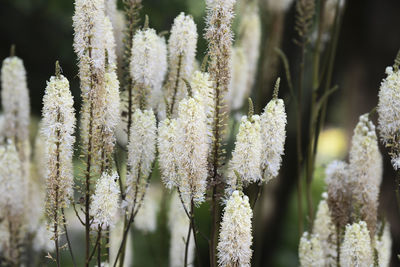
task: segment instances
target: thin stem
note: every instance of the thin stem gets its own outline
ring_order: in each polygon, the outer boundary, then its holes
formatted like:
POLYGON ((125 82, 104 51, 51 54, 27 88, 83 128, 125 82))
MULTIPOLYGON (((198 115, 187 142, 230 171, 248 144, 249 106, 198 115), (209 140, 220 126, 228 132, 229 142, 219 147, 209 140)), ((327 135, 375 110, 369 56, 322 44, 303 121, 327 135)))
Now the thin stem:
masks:
POLYGON ((98 267, 101 267, 101 244, 102 230, 101 226, 99 226, 98 233, 99 237, 99 241, 97 249, 97 253, 98 267))
MULTIPOLYGON (((188 227, 188 232, 186 240, 185 249, 184 266, 187 267, 188 265, 188 253, 190 240, 190 236, 192 228, 192 221, 190 218, 189 229, 188 227)), ((192 209, 191 207, 190 214, 192 214, 192 209)))
POLYGON ((72 247, 69 236, 67 228, 65 215, 64 210, 64 208, 61 209, 61 210, 63 218, 63 224, 66 236, 66 238, 67 242, 71 257, 74 267, 76 267, 76 262, 73 254, 72 247))
POLYGON ((169 113, 171 117, 172 115, 174 110, 174 106, 177 99, 176 99, 179 86, 180 76, 181 76, 182 60, 182 54, 180 54, 178 58, 178 64, 177 75, 173 91, 173 95, 171 103, 170 109, 169 113))
POLYGON ((101 236, 101 227, 103 226, 99 226, 100 230, 99 229, 95 245, 86 262, 86 264, 89 264, 94 255, 97 250, 95 249, 98 247, 101 236))
POLYGON ((400 213, 400 170, 397 170, 396 173, 396 179, 395 192, 396 196, 397 204, 399 211, 399 215, 400 213))
POLYGON ((336 225, 336 248, 337 252, 336 261, 336 266, 339 267, 340 267, 340 243, 341 235, 340 226, 338 225, 336 225))

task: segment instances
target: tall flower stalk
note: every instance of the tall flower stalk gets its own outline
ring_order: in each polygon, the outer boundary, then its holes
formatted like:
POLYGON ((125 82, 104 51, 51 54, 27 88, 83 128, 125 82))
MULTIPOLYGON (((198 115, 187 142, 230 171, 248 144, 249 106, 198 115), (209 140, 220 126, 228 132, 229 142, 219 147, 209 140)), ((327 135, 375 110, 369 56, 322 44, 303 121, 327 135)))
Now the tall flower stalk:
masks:
POLYGON ((232 20, 233 22, 235 0, 216 0, 214 1, 206 1, 207 7, 207 16, 206 20, 207 26, 205 36, 208 42, 208 54, 210 59, 208 69, 210 75, 210 79, 214 82, 214 120, 212 129, 213 137, 209 162, 210 167, 209 178, 209 182, 211 186, 211 211, 212 215, 210 243, 210 266, 216 266, 216 243, 218 224, 218 188, 221 181, 221 168, 225 159, 223 145, 223 141, 226 130, 226 111, 225 96, 228 90, 231 77, 231 71, 230 66, 233 34, 231 30, 232 20))
POLYGON ((73 99, 69 87, 69 83, 67 79, 60 74, 60 67, 57 61, 56 66, 56 75, 51 77, 47 85, 43 102, 43 122, 42 134, 45 139, 46 171, 47 190, 46 209, 48 218, 52 229, 54 242, 55 242, 57 266, 60 266, 60 247, 59 240, 61 232, 61 227, 64 223, 64 216, 63 209, 69 206, 70 201, 73 195, 73 169, 72 165, 73 147, 75 140, 73 135, 75 127, 75 114, 73 106, 73 99))

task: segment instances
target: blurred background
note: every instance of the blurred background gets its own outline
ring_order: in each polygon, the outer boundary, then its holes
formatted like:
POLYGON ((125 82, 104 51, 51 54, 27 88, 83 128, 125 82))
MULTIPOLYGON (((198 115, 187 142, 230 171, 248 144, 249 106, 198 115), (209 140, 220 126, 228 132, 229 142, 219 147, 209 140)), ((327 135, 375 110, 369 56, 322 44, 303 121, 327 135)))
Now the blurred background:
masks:
MULTIPOLYGON (((370 111, 377 103, 377 95, 380 83, 385 76, 385 68, 393 63, 400 44, 399 19, 400 1, 396 0, 379 1, 373 0, 349 0, 344 14, 342 28, 339 39, 333 80, 340 88, 329 101, 326 125, 320 137, 315 178, 313 189, 315 208, 318 203, 324 190, 324 167, 333 159, 346 159, 352 131, 360 115, 370 111)), ((263 57, 266 53, 266 45, 272 33, 272 22, 279 19, 282 33, 281 45, 291 62, 295 63, 298 57, 298 50, 292 41, 295 36, 293 27, 295 10, 293 4, 286 14, 277 18, 265 9, 260 9, 263 25, 263 40, 260 67, 255 88, 252 93, 258 112, 270 100, 273 82, 278 75, 282 77, 280 96, 285 99, 289 111, 286 150, 280 176, 265 188, 259 209, 263 209, 262 215, 255 226, 253 247, 256 251, 253 258, 253 266, 298 266, 297 251, 299 236, 297 225, 295 163, 295 114, 290 99, 283 68, 278 64, 272 78, 269 70, 262 67, 263 57)), ((16 44, 16 55, 23 59, 27 70, 33 116, 40 117, 42 99, 46 82, 54 72, 54 62, 59 59, 64 75, 71 81, 71 89, 76 101, 76 109, 80 108, 80 97, 77 63, 72 46, 73 35, 72 18, 74 7, 72 0, 0 0, 0 60, 9 56, 11 44, 16 44)), ((169 30, 174 18, 182 11, 192 14, 198 26, 199 35, 198 52, 198 60, 202 59, 205 53, 206 43, 201 36, 204 26, 204 0, 143 0, 144 8, 142 14, 149 14, 150 26, 160 32, 169 30)), ((158 231, 148 234, 135 230, 133 234, 133 258, 134 266, 168 266, 168 237, 165 218, 160 216, 158 231)), ((400 217, 395 203, 394 190, 394 174, 384 148, 380 149, 385 158, 384 177, 381 190, 380 214, 386 216, 391 224, 393 240, 393 255, 392 266, 400 266, 397 256, 400 249, 400 217)), ((208 232, 208 205, 203 205, 197 211, 200 228, 208 232)), ((205 265, 208 259, 207 244, 202 241, 200 254, 205 265)))

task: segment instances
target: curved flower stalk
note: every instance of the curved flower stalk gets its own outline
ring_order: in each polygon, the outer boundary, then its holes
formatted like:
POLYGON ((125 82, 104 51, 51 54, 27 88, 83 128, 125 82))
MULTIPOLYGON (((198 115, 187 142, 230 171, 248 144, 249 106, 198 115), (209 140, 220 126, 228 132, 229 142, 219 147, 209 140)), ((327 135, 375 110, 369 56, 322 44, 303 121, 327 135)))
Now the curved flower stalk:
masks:
POLYGON ((249 267, 252 255, 251 244, 252 246, 252 225, 251 221, 253 216, 248 197, 239 191, 234 191, 227 202, 222 220, 218 246, 218 260, 219 266, 243 266, 249 267))
POLYGON ((322 250, 323 250, 324 256, 325 261, 328 266, 336 266, 337 249, 336 244, 337 240, 336 233, 336 228, 332 221, 331 214, 327 201, 327 197, 328 197, 327 193, 323 193, 323 200, 320 201, 315 218, 313 231, 319 238, 322 250))
POLYGON ((157 225, 157 216, 159 211, 160 205, 160 197, 162 193, 160 189, 157 185, 152 185, 145 196, 142 207, 137 214, 135 218, 134 224, 136 228, 145 233, 152 233, 156 231, 157 225))
POLYGON ((260 51, 261 37, 261 21, 257 5, 250 4, 245 10, 242 16, 241 21, 239 27, 239 45, 242 49, 247 61, 247 80, 244 90, 244 98, 248 97, 253 87, 257 73, 257 69, 260 51))
POLYGON ((46 154, 46 177, 47 185, 46 212, 52 226, 53 236, 56 249, 57 262, 59 265, 59 237, 61 233, 60 229, 64 222, 64 216, 62 210, 68 206, 71 198, 73 197, 73 168, 72 164, 73 150, 75 139, 73 135, 75 128, 75 115, 73 105, 73 99, 69 87, 69 83, 67 79, 59 73, 59 66, 56 64, 56 76, 52 76, 47 84, 43 100, 42 121, 42 135, 45 140, 46 154))
MULTIPOLYGON (((168 220, 168 226, 171 234, 170 243, 169 253, 170 257, 170 267, 179 267, 184 266, 185 256, 185 247, 187 236, 187 230, 189 226, 190 222, 187 216, 180 200, 176 191, 172 196, 169 209, 168 220)), ((187 261, 189 266, 193 266, 194 257, 195 253, 195 244, 192 238, 189 241, 188 253, 188 257, 187 261)))
POLYGON ((127 174, 127 195, 126 199, 128 202, 129 210, 135 211, 135 209, 139 209, 143 201, 144 196, 146 192, 148 181, 152 168, 152 164, 155 158, 156 150, 156 142, 157 132, 156 119, 152 110, 146 110, 142 111, 138 108, 133 114, 132 121, 130 141, 128 145, 128 160, 127 164, 129 168, 129 172, 127 174))
POLYGON ((349 159, 350 164, 349 169, 350 173, 349 177, 352 188, 352 199, 355 206, 356 218, 364 220, 367 224, 372 237, 375 232, 377 217, 378 201, 380 184, 382 179, 382 157, 379 151, 377 139, 374 125, 368 118, 368 114, 363 114, 360 118, 359 122, 355 128, 352 140, 349 159))
POLYGON ((348 224, 345 231, 344 240, 341 246, 340 257, 340 266, 344 267, 361 266, 373 266, 374 260, 374 254, 372 249, 371 244, 370 234, 368 230, 367 225, 363 220, 358 223, 348 224))
POLYGON ((400 71, 391 67, 387 67, 386 70, 387 77, 382 81, 379 92, 379 100, 377 109, 379 117, 378 118, 378 126, 381 139, 386 147, 390 149, 389 155, 391 156, 391 161, 394 169, 397 170, 400 168, 400 97, 400 71))
POLYGON ((132 42, 131 58, 130 67, 130 72, 134 89, 133 94, 133 98, 134 108, 139 108, 143 110, 149 107, 149 99, 153 98, 161 88, 160 88, 166 72, 167 67, 166 58, 166 47, 164 38, 157 36, 155 29, 146 29, 144 30, 138 30, 134 36, 132 42))
MULTIPOLYGON (((260 117, 262 143, 261 166, 264 178, 266 182, 277 176, 282 163, 282 156, 284 153, 284 148, 286 136, 286 129, 287 119, 283 100, 277 98, 277 92, 273 99, 268 103, 260 117)), ((277 90, 279 81, 278 80, 275 91, 277 90)))
MULTIPOLYGON (((112 228, 110 230, 110 240, 109 247, 110 245, 109 263, 111 263, 115 262, 116 258, 117 257, 119 248, 122 242, 123 236, 124 231, 123 218, 117 215, 116 220, 116 225, 112 228)), ((122 265, 124 267, 128 267, 132 265, 133 255, 132 235, 128 231, 127 235, 126 239, 127 239, 124 256, 124 261, 122 265)), ((119 264, 122 262, 120 261, 117 263, 119 264)))
POLYGON ((244 116, 241 118, 241 122, 239 127, 239 131, 236 138, 235 147, 234 151, 232 153, 232 158, 229 164, 228 183, 233 190, 236 190, 237 180, 237 175, 239 175, 242 182, 246 185, 262 181, 261 164, 262 143, 261 134, 260 117, 257 115, 248 115, 251 117, 244 116))
POLYGON ((118 213, 120 205, 120 190, 117 182, 119 178, 117 172, 110 173, 112 174, 103 173, 102 175, 96 183, 95 192, 92 196, 91 214, 93 215, 93 222, 91 226, 96 229, 100 228, 105 229, 111 226, 112 228, 115 224, 115 218, 118 213))
POLYGON ((232 76, 229 87, 229 91, 227 95, 228 102, 231 110, 237 110, 241 108, 245 99, 248 95, 247 89, 248 77, 249 73, 248 68, 249 68, 248 59, 244 53, 243 49, 240 47, 234 47, 232 54, 232 76))
POLYGON ((312 234, 307 233, 309 232, 304 232, 300 240, 299 248, 299 252, 300 266, 303 267, 312 267, 325 266, 324 252, 323 251, 320 240, 318 235, 312 234))
POLYGON ((390 225, 386 222, 383 228, 380 233, 375 236, 375 250, 377 251, 378 255, 378 266, 381 267, 386 267, 390 266, 391 255, 392 241, 391 235, 390 232, 390 225))
POLYGON ((202 104, 194 98, 183 99, 179 104, 179 109, 177 122, 178 126, 181 130, 181 135, 178 139, 178 168, 179 181, 178 186, 187 205, 192 200, 197 205, 203 202, 206 189, 207 171, 208 139, 206 121, 206 116, 202 104))
POLYGON ((168 189, 178 186, 179 182, 179 176, 177 171, 179 168, 179 160, 178 156, 179 150, 178 141, 180 137, 179 129, 179 125, 177 119, 168 119, 168 118, 160 122, 158 130, 158 140, 159 162, 160 169, 161 173, 161 177, 164 184, 168 189))
POLYGON ((284 12, 288 10, 293 2, 293 0, 265 0, 267 6, 269 11, 274 12, 284 12))
POLYGON ((18 266, 20 259, 20 249, 19 247, 24 235, 23 230, 27 205, 25 196, 27 191, 27 182, 25 178, 22 174, 21 162, 19 158, 19 155, 13 142, 10 139, 7 143, 0 146, 0 181, 1 185, 0 190, 0 215, 3 220, 0 225, 4 226, 4 229, 1 229, 1 241, 2 252, 4 252, 5 260, 13 265, 18 266))
POLYGON ((29 161, 30 153, 29 135, 30 111, 30 105, 29 94, 27 84, 26 72, 22 60, 13 55, 4 60, 1 70, 1 85, 2 89, 1 94, 4 117, 4 130, 5 137, 13 140, 14 143, 19 154, 23 169, 23 175, 29 178, 29 169, 30 165, 29 161))
POLYGON ((342 161, 332 161, 327 167, 325 171, 326 176, 325 181, 327 185, 328 191, 328 198, 327 200, 332 217, 333 223, 342 230, 350 220, 351 204, 351 193, 352 189, 349 176, 349 167, 347 163, 342 161))
POLYGON ((192 17, 185 15, 182 11, 174 20, 171 30, 171 34, 168 43, 168 63, 169 69, 167 81, 165 87, 166 91, 165 94, 167 101, 167 113, 176 115, 178 111, 178 103, 187 95, 184 79, 189 80, 192 74, 194 67, 197 44, 197 37, 198 39, 197 29, 192 17))

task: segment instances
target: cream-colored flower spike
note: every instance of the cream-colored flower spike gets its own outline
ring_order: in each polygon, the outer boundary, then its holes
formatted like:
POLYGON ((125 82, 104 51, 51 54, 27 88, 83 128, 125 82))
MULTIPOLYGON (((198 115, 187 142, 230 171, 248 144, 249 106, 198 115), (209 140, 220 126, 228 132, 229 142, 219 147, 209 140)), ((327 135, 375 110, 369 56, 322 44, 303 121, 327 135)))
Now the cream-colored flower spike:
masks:
POLYGON ((327 167, 325 171, 326 176, 325 181, 327 185, 328 191, 328 199, 327 199, 330 211, 335 225, 338 225, 343 228, 349 221, 350 217, 351 201, 351 197, 352 187, 349 176, 349 166, 346 162, 340 161, 332 161, 327 167))
POLYGON ((90 212, 93 216, 93 220, 92 227, 96 229, 100 227, 105 230, 109 226, 113 227, 115 223, 115 217, 117 216, 120 205, 120 190, 117 181, 119 178, 117 173, 113 172, 112 174, 103 173, 99 179, 96 184, 95 191, 91 198, 91 210, 90 212))
POLYGON ((267 105, 260 117, 262 144, 262 168, 265 181, 267 182, 278 175, 282 160, 282 156, 284 153, 284 148, 286 136, 286 129, 287 119, 283 100, 274 97, 267 105))
POLYGON ((106 60, 105 62, 107 67, 111 70, 115 70, 117 66, 117 58, 115 50, 116 46, 115 42, 114 31, 113 26, 111 22, 110 17, 106 16, 105 15, 104 26, 104 30, 105 38, 104 36, 105 46, 106 56, 106 60))
POLYGON ((240 40, 240 45, 247 60, 247 71, 248 69, 247 81, 245 89, 245 98, 248 97, 254 84, 257 71, 257 67, 259 58, 261 39, 261 21, 257 5, 251 5, 251 4, 246 7, 245 12, 244 12, 239 26, 240 40))
POLYGON ((353 201, 353 205, 356 205, 359 210, 362 221, 363 220, 368 224, 368 228, 372 236, 374 234, 376 225, 378 204, 379 191, 382 178, 382 157, 380 153, 374 124, 368 119, 368 114, 363 114, 360 118, 359 122, 355 128, 350 150, 349 163, 350 174, 349 177, 352 189, 353 201))
POLYGON ((0 185, 1 183, 0 192, 0 215, 2 218, 6 218, 12 222, 16 219, 19 221, 25 212, 25 193, 27 188, 27 182, 22 175, 21 164, 18 153, 13 142, 10 140, 5 144, 0 146, 0 185))
POLYGON ((304 232, 300 240, 299 249, 299 258, 301 267, 318 267, 325 266, 325 262, 324 255, 320 240, 318 235, 312 234, 307 233, 309 232, 304 232))
POLYGON ((185 202, 189 203, 192 199, 196 205, 203 202, 205 193, 208 173, 207 164, 208 150, 209 148, 207 130, 206 117, 202 103, 193 98, 189 98, 181 101, 179 105, 178 118, 178 126, 181 131, 178 136, 178 162, 179 188, 182 193, 185 202))
POLYGON ((158 130, 158 142, 159 160, 159 164, 161 172, 161 178, 165 186, 170 189, 179 185, 179 177, 177 172, 179 164, 179 160, 178 153, 180 153, 178 143, 180 136, 179 130, 179 125, 177 119, 166 119, 160 122, 158 130))
POLYGON ((246 185, 258 182, 262 180, 261 165, 261 156, 262 150, 260 118, 258 115, 252 115, 251 117, 243 116, 239 127, 239 131, 236 137, 235 148, 232 154, 232 158, 229 164, 228 179, 228 183, 232 189, 236 189, 237 181, 237 174, 239 175, 242 182, 246 185))
POLYGON ((336 233, 336 228, 333 222, 331 217, 331 213, 328 206, 327 199, 328 196, 327 193, 323 193, 323 198, 319 203, 315 219, 314 224, 313 232, 318 235, 324 255, 325 261, 328 266, 335 266, 336 262, 337 250, 336 242, 337 244, 336 233))
POLYGON ((268 9, 269 10, 273 12, 284 12, 288 10, 293 2, 293 0, 263 0, 266 2, 268 9))
MULTIPOLYGON (((73 168, 72 164, 73 148, 75 141, 74 133, 76 120, 73 105, 73 98, 70 91, 68 80, 58 72, 56 76, 52 76, 47 84, 43 100, 42 121, 42 135, 45 141, 46 169, 47 193, 47 209, 48 217, 52 220, 56 218, 60 219, 61 208, 67 207, 70 199, 73 195, 73 168)), ((52 223, 59 223, 57 220, 52 223)))
MULTIPOLYGON (((170 267, 180 267, 184 266, 185 252, 186 239, 190 221, 176 192, 172 196, 170 204, 169 212, 168 217, 168 226, 171 234, 170 243, 169 253, 170 257, 170 267)), ((188 266, 194 266, 195 246, 193 237, 192 235, 189 241, 188 260, 188 266)))
POLYGON ((375 235, 375 249, 378 253, 378 266, 381 267, 388 267, 390 266, 391 256, 392 244, 392 240, 390 230, 390 225, 386 222, 383 229, 381 233, 375 235))
POLYGON ((132 53, 130 67, 130 73, 135 87, 134 100, 136 107, 143 109, 147 107, 149 103, 148 98, 152 98, 154 93, 155 93, 159 90, 167 69, 166 56, 166 48, 164 38, 157 36, 155 29, 147 29, 143 30, 138 30, 134 36, 132 42, 132 53))
POLYGON ((346 267, 363 266, 370 267, 374 266, 374 256, 373 250, 371 246, 371 242, 370 235, 368 230, 367 225, 363 220, 358 223, 354 223, 346 226, 346 228, 343 242, 340 249, 340 267, 346 267))
MULTIPOLYGON (((23 142, 28 139, 29 135, 28 129, 29 125, 30 108, 29 99, 29 94, 27 86, 26 72, 22 60, 14 55, 4 60, 1 70, 1 82, 2 90, 1 92, 2 104, 4 115, 4 127, 8 130, 4 131, 7 138, 12 138, 18 147, 20 142, 23 142)), ((24 156, 28 158, 28 155, 24 156)))
POLYGON ((156 147, 157 129, 155 116, 152 110, 147 110, 141 111, 140 109, 136 109, 132 117, 132 121, 130 141, 128 145, 128 163, 129 171, 127 175, 127 199, 130 209, 134 203, 141 203, 145 194, 147 185, 148 178, 151 172, 153 160, 155 159, 156 147))
POLYGON ((392 67, 387 67, 386 70, 387 77, 382 81, 379 92, 379 98, 377 110, 379 115, 378 120, 378 127, 380 132, 380 136, 384 144, 391 149, 390 155, 392 164, 395 170, 400 169, 400 148, 398 144, 400 140, 400 72, 397 68, 395 71, 392 67))
POLYGON ((239 191, 234 191, 227 202, 222 220, 221 227, 217 249, 218 249, 218 260, 219 266, 228 267, 233 266, 250 267, 250 263, 252 255, 252 223, 251 221, 253 216, 248 197, 239 191))
POLYGON ((182 11, 175 19, 171 29, 171 34, 168 43, 168 47, 169 71, 166 86, 166 97, 168 104, 169 112, 176 115, 178 111, 178 103, 187 95, 185 83, 183 79, 189 80, 194 69, 194 65, 197 45, 197 37, 198 39, 197 29, 192 17, 185 15, 182 11))

